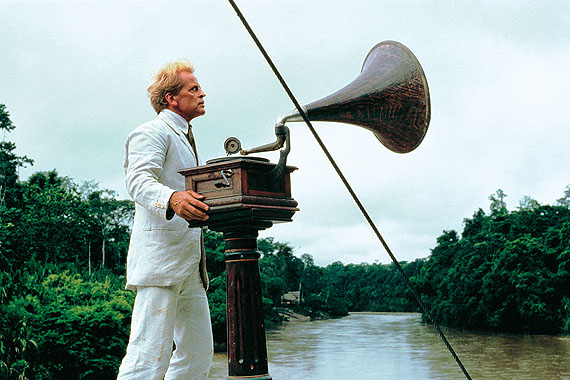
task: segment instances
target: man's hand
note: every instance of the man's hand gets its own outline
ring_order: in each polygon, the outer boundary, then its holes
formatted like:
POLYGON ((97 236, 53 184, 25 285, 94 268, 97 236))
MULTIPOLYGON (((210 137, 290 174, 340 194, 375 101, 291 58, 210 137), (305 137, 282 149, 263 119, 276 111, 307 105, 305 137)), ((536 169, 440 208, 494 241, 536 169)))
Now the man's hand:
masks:
POLYGON ((207 213, 209 210, 209 206, 202 202, 205 198, 204 196, 191 190, 185 190, 187 191, 174 192, 169 201, 169 207, 179 216, 187 220, 197 220, 204 221, 208 219, 209 217, 207 213))

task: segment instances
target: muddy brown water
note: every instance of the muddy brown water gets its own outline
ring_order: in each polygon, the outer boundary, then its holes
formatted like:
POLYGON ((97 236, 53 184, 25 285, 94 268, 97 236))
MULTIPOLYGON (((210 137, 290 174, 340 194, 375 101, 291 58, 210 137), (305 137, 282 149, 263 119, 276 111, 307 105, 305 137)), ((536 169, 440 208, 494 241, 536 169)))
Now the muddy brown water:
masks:
MULTIPOLYGON (((354 313, 346 318, 306 322, 290 322, 275 330, 266 332, 270 374, 274 380, 348 380, 371 379, 419 380, 462 379, 466 378, 432 326, 421 322, 420 315, 415 313, 354 313)), ((570 337, 560 336, 492 334, 441 328, 473 379, 570 380, 570 337)), ((227 379, 227 355, 216 353, 209 379, 227 379)))

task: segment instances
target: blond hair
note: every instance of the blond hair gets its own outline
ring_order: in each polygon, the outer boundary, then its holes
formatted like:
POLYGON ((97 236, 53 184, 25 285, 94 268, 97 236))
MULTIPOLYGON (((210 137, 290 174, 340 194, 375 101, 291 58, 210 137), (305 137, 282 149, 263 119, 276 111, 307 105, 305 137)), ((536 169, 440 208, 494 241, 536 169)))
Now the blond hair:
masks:
POLYGON ((182 81, 179 76, 179 72, 186 71, 193 73, 194 69, 192 64, 185 60, 179 60, 165 65, 153 76, 151 85, 147 88, 147 92, 150 99, 150 102, 157 114, 168 107, 168 103, 165 98, 167 93, 171 93, 176 96, 180 91, 183 85, 182 81))

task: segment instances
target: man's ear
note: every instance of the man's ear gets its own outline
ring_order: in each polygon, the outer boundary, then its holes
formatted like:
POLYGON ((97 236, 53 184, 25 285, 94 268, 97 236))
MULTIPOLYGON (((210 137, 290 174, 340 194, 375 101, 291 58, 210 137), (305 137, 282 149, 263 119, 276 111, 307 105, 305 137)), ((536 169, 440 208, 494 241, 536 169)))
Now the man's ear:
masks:
POLYGON ((175 106, 177 105, 177 101, 174 98, 175 94, 174 96, 173 94, 169 92, 165 94, 165 99, 169 105, 173 105, 175 106))

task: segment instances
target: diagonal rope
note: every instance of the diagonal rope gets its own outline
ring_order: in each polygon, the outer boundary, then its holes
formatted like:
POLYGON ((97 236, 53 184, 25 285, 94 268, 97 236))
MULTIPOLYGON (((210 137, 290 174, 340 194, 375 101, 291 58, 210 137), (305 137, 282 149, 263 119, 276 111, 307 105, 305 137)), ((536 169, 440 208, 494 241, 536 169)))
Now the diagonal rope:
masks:
POLYGON ((249 25, 247 21, 233 0, 228 0, 239 18, 262 54, 308 127, 311 132, 348 191, 361 212, 395 265, 400 274, 422 310, 435 329, 455 360, 465 376, 468 380, 472 379, 458 356, 433 317, 428 307, 423 301, 416 289, 394 255, 366 210, 333 158, 314 128, 302 106, 298 102, 266 51, 249 25))

